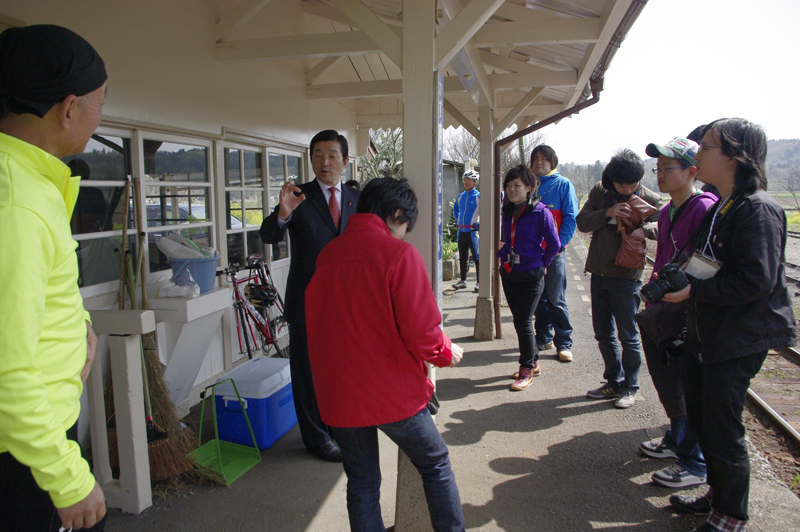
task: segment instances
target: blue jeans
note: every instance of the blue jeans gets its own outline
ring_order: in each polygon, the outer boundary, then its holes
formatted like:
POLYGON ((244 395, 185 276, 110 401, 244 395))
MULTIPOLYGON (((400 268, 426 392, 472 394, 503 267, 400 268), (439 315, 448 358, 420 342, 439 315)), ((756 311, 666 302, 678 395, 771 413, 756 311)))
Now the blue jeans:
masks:
POLYGON ((593 329, 605 364, 604 379, 618 390, 629 389, 635 393, 639 388, 638 379, 642 358, 642 352, 638 329, 634 317, 638 310, 641 301, 639 291, 641 283, 633 279, 611 278, 592 274, 591 279, 591 301, 593 329))
POLYGON ((667 430, 662 441, 666 447, 676 453, 678 459, 676 463, 692 474, 698 476, 706 476, 706 466, 697 435, 689 428, 687 415, 681 415, 670 419, 670 429, 667 430))
POLYGON ((459 494, 454 475, 451 468, 448 449, 427 408, 404 420, 377 426, 350 428, 332 427, 335 438, 342 452, 344 469, 348 478, 347 489, 347 505, 352 532, 386 532, 381 516, 380 499, 381 476, 379 458, 378 429, 384 432, 406 454, 422 476, 428 507, 434 531, 460 532, 465 530, 464 518, 459 494))
POLYGON ((573 329, 570 323, 569 312, 565 297, 567 285, 565 251, 555 256, 547 271, 543 293, 535 312, 535 328, 537 345, 545 345, 553 341, 557 350, 571 350, 572 346, 571 334, 573 329))

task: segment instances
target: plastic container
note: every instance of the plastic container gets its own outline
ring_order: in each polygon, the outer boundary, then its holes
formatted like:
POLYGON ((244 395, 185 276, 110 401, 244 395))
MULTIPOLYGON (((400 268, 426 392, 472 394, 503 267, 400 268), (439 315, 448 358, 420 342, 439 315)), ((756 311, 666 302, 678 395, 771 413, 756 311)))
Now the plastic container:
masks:
POLYGON ((187 269, 198 285, 200 289, 200 294, 204 294, 210 292, 214 286, 216 275, 216 265, 220 258, 218 255, 217 257, 189 259, 169 259, 173 273, 172 279, 175 284, 180 285, 187 283, 181 279, 189 277, 180 275, 187 269))
MULTIPOLYGON (((243 364, 218 379, 218 383, 230 378, 234 379, 242 399, 242 403, 252 426, 259 449, 268 449, 292 428, 297 422, 290 377, 289 360, 282 358, 257 357, 243 364)), ((252 441, 242 409, 237 399, 233 386, 228 382, 217 385, 215 389, 215 402, 219 436, 221 440, 247 445, 252 441)))

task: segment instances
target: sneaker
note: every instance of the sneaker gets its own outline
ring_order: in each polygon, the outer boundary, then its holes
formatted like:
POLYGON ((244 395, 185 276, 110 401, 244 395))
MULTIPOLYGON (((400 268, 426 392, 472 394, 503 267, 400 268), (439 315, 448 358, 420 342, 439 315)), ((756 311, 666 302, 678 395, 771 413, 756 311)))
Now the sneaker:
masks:
POLYGON ((561 349, 559 350, 558 351, 558 357, 561 362, 572 362, 573 360, 573 355, 571 351, 566 349, 561 349))
POLYGON ((607 399, 618 398, 620 394, 619 390, 610 383, 606 383, 601 387, 587 392, 586 396, 593 399, 607 399))
POLYGON ((453 285, 453 288, 457 290, 459 289, 463 289, 467 287, 466 281, 462 280, 453 285))
POLYGON ((711 502, 706 496, 694 497, 677 494, 669 496, 669 501, 673 509, 677 512, 682 514, 705 515, 710 513, 711 505, 710 507, 711 502))
POLYGON ((681 488, 699 485, 706 483, 706 477, 694 475, 678 464, 673 465, 655 473, 651 477, 653 482, 660 485, 671 488, 681 488))
POLYGON ((515 391, 521 391, 527 388, 531 384, 533 376, 532 370, 524 367, 519 370, 517 379, 514 382, 510 387, 510 390, 515 391))
POLYGON ((537 350, 541 351, 545 351, 553 348, 554 346, 553 342, 552 341, 542 345, 538 345, 537 343, 537 350))
POLYGON ((476 293, 479 293, 479 285, 477 282, 476 285, 474 289, 475 294, 476 293))
POLYGON ((640 444, 640 450, 647 456, 659 459, 676 459, 677 457, 675 452, 670 449, 664 444, 663 439, 659 439, 657 440, 647 441, 640 444))
POLYGON ((620 392, 619 398, 615 401, 614 405, 616 408, 625 409, 629 408, 633 406, 635 402, 635 395, 633 391, 626 389, 620 392))
MULTIPOLYGON (((537 376, 541 375, 542 371, 538 360, 533 363, 534 367, 531 369, 532 375, 533 376, 537 376)), ((512 376, 515 380, 519 379, 520 371, 518 371, 514 373, 513 372, 512 376)), ((523 369, 522 367, 519 369, 523 369)))

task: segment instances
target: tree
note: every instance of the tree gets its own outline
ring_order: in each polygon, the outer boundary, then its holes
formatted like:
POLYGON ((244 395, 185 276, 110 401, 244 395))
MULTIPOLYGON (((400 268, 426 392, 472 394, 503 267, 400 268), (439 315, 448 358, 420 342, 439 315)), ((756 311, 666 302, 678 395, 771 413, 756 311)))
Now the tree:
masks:
POLYGON ((362 185, 374 178, 381 177, 398 177, 402 174, 403 148, 403 132, 401 128, 393 130, 370 130, 370 138, 372 146, 376 151, 375 155, 366 155, 359 158, 358 163, 360 171, 358 180, 362 185))
POLYGON ((561 173, 573 183, 575 190, 579 207, 583 202, 583 198, 588 196, 589 192, 594 184, 592 180, 591 171, 591 165, 573 165, 569 163, 563 168, 561 167, 563 171, 568 171, 564 168, 572 167, 568 174, 561 173))
MULTIPOLYGON (((480 160, 480 145, 478 140, 462 127, 455 129, 449 129, 445 131, 443 143, 443 158, 461 163, 471 158, 480 160)), ((530 164, 530 155, 534 147, 545 142, 545 136, 540 130, 520 139, 516 142, 506 145, 501 154, 500 170, 501 176, 509 169, 520 164, 530 164)), ((511 134, 516 130, 512 128, 504 133, 511 134)))
POLYGON ((800 210, 800 168, 796 167, 791 167, 785 171, 779 181, 780 185, 790 194, 790 208, 800 210))

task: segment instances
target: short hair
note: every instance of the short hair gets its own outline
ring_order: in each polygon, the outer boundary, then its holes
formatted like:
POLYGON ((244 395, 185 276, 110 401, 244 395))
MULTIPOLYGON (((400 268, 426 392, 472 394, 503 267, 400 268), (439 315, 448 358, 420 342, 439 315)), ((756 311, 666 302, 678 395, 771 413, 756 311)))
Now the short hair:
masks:
POLYGON ((557 168, 558 164, 558 158, 553 148, 545 144, 541 144, 534 148, 531 154, 531 162, 530 166, 533 166, 534 159, 537 153, 541 153, 549 162, 553 170, 557 168))
POLYGON ((400 223, 408 222, 408 232, 413 229, 418 215, 417 198, 407 179, 390 177, 370 179, 361 192, 357 206, 356 213, 368 213, 375 214, 385 222, 389 218, 400 223), (394 215, 398 210, 402 211, 398 216, 394 215))
POLYGON ((694 129, 686 138, 695 142, 698 144, 700 144, 702 140, 703 134, 704 129, 706 128, 707 124, 702 124, 694 129))
POLYGON ((506 172, 503 181, 503 189, 505 189, 508 184, 516 179, 520 179, 525 186, 532 186, 532 191, 528 194, 529 198, 534 188, 535 189, 538 187, 539 183, 538 177, 524 164, 512 168, 506 172))
POLYGON ((344 183, 345 185, 353 188, 360 191, 361 187, 360 182, 355 179, 350 179, 352 180, 349 180, 344 183))
POLYGON ((727 118, 716 120, 707 125, 703 131, 703 136, 711 130, 718 139, 723 153, 737 162, 737 168, 735 173, 734 190, 744 193, 752 193, 758 189, 766 190, 768 185, 765 164, 767 153, 767 137, 766 132, 762 126, 741 118, 727 118))
POLYGON ((617 152, 611 159, 602 172, 602 182, 604 187, 609 190, 615 190, 613 184, 629 185, 637 183, 641 181, 644 175, 644 165, 642 160, 636 153, 629 149, 625 148, 617 152))
POLYGON ((340 144, 341 152, 344 160, 348 158, 348 143, 346 138, 335 130, 323 130, 316 134, 312 139, 310 143, 310 150, 309 155, 313 157, 314 147, 317 142, 335 141, 340 144))

